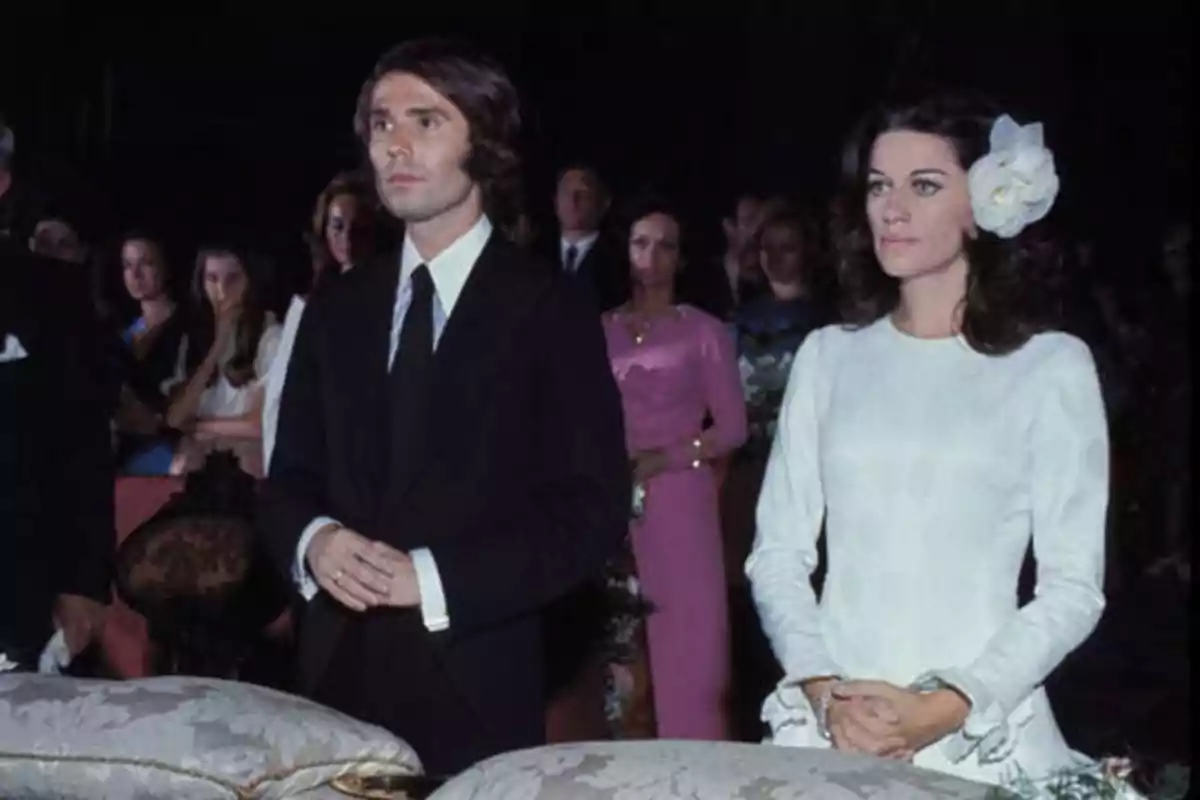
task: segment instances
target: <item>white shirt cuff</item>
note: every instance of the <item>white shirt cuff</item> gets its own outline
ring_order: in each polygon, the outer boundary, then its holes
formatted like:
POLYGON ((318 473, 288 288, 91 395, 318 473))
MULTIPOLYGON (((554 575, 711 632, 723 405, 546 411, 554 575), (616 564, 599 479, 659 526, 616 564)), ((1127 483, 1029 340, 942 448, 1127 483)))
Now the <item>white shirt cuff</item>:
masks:
POLYGON ((440 632, 448 629, 450 624, 444 591, 439 572, 432 554, 427 548, 416 548, 409 553, 414 568, 421 600, 421 613, 425 627, 431 632, 440 632))
POLYGON ((319 592, 320 588, 308 567, 306 557, 307 551, 315 534, 328 525, 341 525, 338 521, 328 517, 317 517, 305 527, 299 539, 292 567, 292 578, 301 596, 307 601, 312 599, 319 592))

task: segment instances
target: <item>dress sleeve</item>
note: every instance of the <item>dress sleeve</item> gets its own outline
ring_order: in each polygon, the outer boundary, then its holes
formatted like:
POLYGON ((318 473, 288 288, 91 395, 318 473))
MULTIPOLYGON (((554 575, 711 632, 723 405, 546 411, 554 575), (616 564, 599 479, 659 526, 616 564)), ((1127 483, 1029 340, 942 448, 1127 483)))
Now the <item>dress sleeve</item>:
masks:
POLYGON ((942 742, 950 757, 959 761, 977 748, 980 761, 1000 760, 1010 752, 1025 716, 1018 712, 1022 704, 1060 663, 1092 633, 1104 609, 1105 526, 1109 492, 1109 459, 1107 426, 1097 373, 1087 345, 1073 337, 1062 336, 1062 345, 1046 359, 1043 382, 1029 429, 1030 499, 1034 554, 1037 565, 1035 599, 1021 608, 999 629, 972 663, 949 669, 931 671, 917 680, 919 684, 935 680, 959 689, 973 706, 963 729, 942 742))
POLYGON ((747 416, 743 390, 736 355, 735 340, 726 326, 714 319, 706 319, 703 327, 701 349, 700 353, 705 393, 713 424, 705 433, 712 457, 723 456, 741 446, 747 438, 747 416))
POLYGON ((265 327, 259 341, 255 362, 255 386, 264 386, 271 372, 272 366, 279 351, 282 337, 282 326, 274 322, 265 327))
POLYGON ((262 412, 262 441, 264 470, 268 470, 274 447, 275 435, 278 424, 278 414, 284 385, 286 381, 287 370, 300 320, 305 307, 305 300, 294 296, 287 313, 273 360, 266 374, 264 398, 262 412))
POLYGON ((826 506, 819 468, 819 433, 821 372, 823 363, 828 363, 821 353, 827 329, 806 337, 793 363, 782 404, 777 431, 772 444, 756 514, 756 535, 745 569, 763 628, 785 673, 783 684, 792 684, 814 677, 839 674, 840 669, 827 651, 820 628, 817 600, 809 578, 818 566, 817 544, 826 506))

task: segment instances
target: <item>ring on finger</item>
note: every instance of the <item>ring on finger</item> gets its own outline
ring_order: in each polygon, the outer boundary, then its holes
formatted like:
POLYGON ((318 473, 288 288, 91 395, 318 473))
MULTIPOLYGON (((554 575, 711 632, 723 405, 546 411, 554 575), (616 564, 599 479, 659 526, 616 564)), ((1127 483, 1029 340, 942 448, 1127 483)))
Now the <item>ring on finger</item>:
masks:
POLYGON ((332 577, 334 582, 340 584, 343 576, 343 570, 339 569, 335 571, 332 577))

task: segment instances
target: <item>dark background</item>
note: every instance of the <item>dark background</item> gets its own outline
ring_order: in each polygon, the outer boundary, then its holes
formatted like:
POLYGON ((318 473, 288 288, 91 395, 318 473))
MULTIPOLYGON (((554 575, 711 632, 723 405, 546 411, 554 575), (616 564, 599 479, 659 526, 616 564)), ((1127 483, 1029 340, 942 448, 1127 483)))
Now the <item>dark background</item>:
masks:
POLYGON ((1166 222, 1190 215, 1191 149, 1191 21, 1181 0, 1150 3, 1137 12, 1026 2, 992 2, 971 12, 928 0, 900 4, 854 3, 851 10, 797 10, 788 4, 749 4, 755 16, 633 13, 571 18, 519 12, 533 4, 510 3, 511 14, 432 17, 411 13, 367 13, 367 4, 347 2, 304 8, 280 6, 278 14, 217 3, 167 19, 115 12, 10 13, 0 28, 0 108, 16 131, 19 156, 51 183, 90 187, 85 202, 102 230, 145 224, 168 231, 185 251, 210 228, 238 223, 295 258, 315 195, 335 170, 359 161, 350 123, 356 92, 378 54, 400 39, 428 33, 461 33, 488 47, 509 67, 525 98, 529 201, 546 225, 553 168, 579 155, 599 162, 619 192, 658 182, 684 198, 710 238, 719 235, 717 221, 738 189, 753 187, 823 202, 835 179, 840 142, 858 115, 891 84, 919 75, 979 88, 995 96, 1019 121, 1044 120, 1065 187, 1054 217, 1065 232, 1097 238, 1102 263, 1119 278, 1142 271, 1166 222))

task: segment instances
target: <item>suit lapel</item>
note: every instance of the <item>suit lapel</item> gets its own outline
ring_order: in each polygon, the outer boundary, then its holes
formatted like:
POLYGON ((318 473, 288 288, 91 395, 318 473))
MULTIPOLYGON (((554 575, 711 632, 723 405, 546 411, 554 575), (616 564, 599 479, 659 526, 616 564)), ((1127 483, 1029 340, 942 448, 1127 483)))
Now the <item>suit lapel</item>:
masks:
POLYGON ((425 451, 423 468, 413 471, 413 478, 405 487, 388 487, 395 495, 389 498, 389 505, 400 503, 406 495, 444 459, 458 456, 457 447, 452 443, 455 435, 463 426, 464 408, 474 401, 489 379, 504 364, 496 358, 499 349, 511 341, 511 326, 519 310, 513 306, 513 268, 519 266, 513 246, 497 234, 493 234, 473 268, 440 337, 433 361, 430 394, 426 407, 427 423, 432 443, 425 451))
POLYGON ((367 293, 362 306, 365 312, 363 316, 364 334, 367 338, 368 347, 361 351, 368 360, 363 371, 381 386, 386 389, 392 326, 400 276, 399 259, 394 257, 375 262, 371 267, 372 274, 366 283, 367 293))
MULTIPOLYGON (((392 254, 353 268, 364 273, 344 277, 355 282, 354 290, 340 296, 334 319, 336 334, 329 339, 324 357, 341 403, 338 408, 342 434, 348 436, 355 458, 355 491, 359 493, 354 518, 341 520, 369 535, 380 535, 380 515, 387 507, 392 493, 387 485, 389 450, 388 361, 391 328, 400 274, 398 254, 392 254)), ((298 640, 298 680, 301 691, 315 692, 332 659, 345 625, 353 619, 347 611, 322 592, 305 605, 304 634, 298 640)))
POLYGON ((336 350, 329 357, 348 365, 351 369, 334 369, 349 397, 355 398, 351 404, 355 414, 362 413, 362 418, 349 420, 351 427, 357 434, 358 443, 356 447, 362 461, 361 466, 369 482, 372 504, 377 510, 388 491, 386 485, 389 455, 389 409, 388 360, 392 323, 400 272, 397 258, 386 258, 355 268, 372 271, 360 285, 361 292, 349 297, 344 312, 348 333, 344 344, 335 342, 336 350))
POLYGON ((447 321, 435 353, 435 397, 439 386, 438 378, 453 377, 454 373, 459 372, 472 360, 486 354, 486 345, 492 339, 496 317, 503 309, 506 285, 504 272, 510 265, 508 244, 493 232, 468 277, 453 311, 447 321))
POLYGON ((594 282, 598 263, 602 256, 597 253, 604 246, 598 239, 587 251, 581 260, 576 271, 576 278, 590 282, 594 282))

